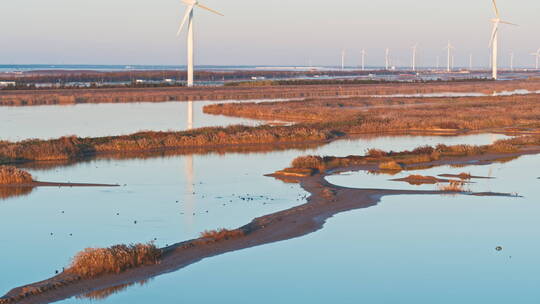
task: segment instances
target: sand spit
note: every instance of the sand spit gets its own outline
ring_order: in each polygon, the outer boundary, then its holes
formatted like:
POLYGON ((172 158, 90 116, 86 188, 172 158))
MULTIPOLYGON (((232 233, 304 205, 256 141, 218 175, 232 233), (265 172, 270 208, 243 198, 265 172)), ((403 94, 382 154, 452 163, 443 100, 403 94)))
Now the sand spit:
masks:
POLYGON ((494 177, 476 176, 466 174, 462 173, 463 174, 442 174, 437 176, 441 177, 452 178, 457 178, 462 180, 481 179, 494 179, 494 177))
POLYGON ((442 183, 449 183, 454 180, 445 179, 441 179, 436 177, 430 176, 410 175, 407 177, 395 179, 391 179, 391 181, 404 182, 408 183, 411 185, 416 185, 433 184, 431 185, 442 183))
MULTIPOLYGON (((119 274, 105 275, 92 279, 83 279, 77 276, 63 273, 44 281, 13 289, 0 300, 0 304, 15 303, 49 303, 125 284, 130 284, 175 271, 207 258, 238 250, 299 237, 312 233, 322 228, 326 220, 337 214, 352 210, 372 207, 378 204, 383 196, 406 195, 435 195, 448 194, 457 195, 517 197, 513 194, 485 192, 481 193, 448 191, 426 191, 371 189, 356 189, 337 186, 326 181, 325 177, 336 172, 367 170, 372 170, 374 165, 365 165, 339 168, 306 177, 286 177, 300 183, 303 188, 311 194, 306 204, 255 219, 250 223, 238 229, 242 231, 244 236, 223 241, 207 243, 204 238, 182 242, 162 249, 163 253, 162 258, 159 264, 132 269, 119 274)), ((501 158, 500 154, 481 155, 478 160, 470 157, 458 157, 442 161, 438 161, 438 165, 461 164, 488 164, 501 158)), ((540 153, 540 148, 523 150, 519 155, 540 153)))

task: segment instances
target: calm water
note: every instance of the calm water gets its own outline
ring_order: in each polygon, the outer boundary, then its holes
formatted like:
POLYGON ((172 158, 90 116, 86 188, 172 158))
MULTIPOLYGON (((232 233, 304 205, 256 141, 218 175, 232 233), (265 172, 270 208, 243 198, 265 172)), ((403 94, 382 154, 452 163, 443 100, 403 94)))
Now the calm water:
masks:
MULTIPOLYGON (((540 156, 528 156, 506 164, 496 164, 483 168, 469 168, 473 172, 493 171, 498 179, 492 180, 492 187, 519 192, 525 198, 501 198, 454 196, 406 196, 386 197, 378 206, 339 214, 328 221, 323 230, 301 238, 231 253, 208 259, 176 272, 155 278, 143 286, 131 287, 106 299, 102 303, 148 303, 159 299, 159 303, 253 303, 254 299, 259 303, 449 303, 539 303, 540 297, 539 263, 540 247, 537 241, 540 236, 538 217, 540 213, 540 190, 537 169, 540 156), (494 250, 498 246, 502 246, 502 251, 494 250)), ((86 303, 90 300, 70 299, 62 303, 86 303)))
MULTIPOLYGON (((286 167, 296 156, 308 154, 335 155, 363 154, 369 147, 389 150, 410 149, 422 144, 488 143, 501 136, 483 135, 460 137, 389 137, 340 141, 315 149, 282 151, 266 153, 238 154, 234 153, 153 158, 141 160, 98 160, 50 170, 30 170, 41 181, 56 181, 118 183, 125 186, 114 188, 39 188, 25 196, 14 197, 0 201, 0 212, 4 229, 0 229, 0 245, 11 250, 0 250, 0 260, 11 262, 0 264, 0 294, 14 287, 53 276, 55 270, 67 265, 74 254, 87 247, 102 247, 122 243, 155 241, 160 247, 195 237, 205 229, 226 228, 235 228, 249 222, 255 217, 286 209, 304 202, 301 198, 306 193, 297 185, 288 185, 263 175, 286 167), (255 199, 248 202, 246 196, 255 199)), ((160 287, 142 287, 144 293, 164 292, 160 287)), ((243 264, 235 264, 236 269, 246 269, 243 264)))
MULTIPOLYGON (((5 140, 16 141, 33 138, 46 139, 70 135, 76 135, 82 137, 90 137, 131 134, 142 130, 163 131, 173 130, 177 131, 186 130, 189 126, 189 102, 174 102, 154 103, 141 103, 101 104, 57 105, 18 107, 0 107, 0 139, 5 140)), ((204 114, 202 110, 205 105, 222 102, 193 102, 193 128, 213 126, 225 126, 237 124, 252 125, 257 125, 264 122, 255 120, 204 114)))

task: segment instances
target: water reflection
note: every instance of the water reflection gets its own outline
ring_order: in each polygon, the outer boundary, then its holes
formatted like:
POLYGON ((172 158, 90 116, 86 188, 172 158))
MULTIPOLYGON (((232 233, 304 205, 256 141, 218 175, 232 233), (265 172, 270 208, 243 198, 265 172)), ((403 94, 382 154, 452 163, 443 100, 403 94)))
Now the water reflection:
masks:
POLYGON ((0 184, 0 201, 9 199, 10 198, 18 197, 28 195, 34 190, 34 187, 22 187, 2 186, 0 184))
POLYGON ((104 300, 115 294, 119 293, 127 289, 132 286, 136 285, 143 286, 147 284, 150 280, 144 280, 142 281, 119 285, 103 289, 76 296, 76 299, 83 300, 88 299, 93 301, 97 301, 104 300))
POLYGON ((35 106, 27 107, 0 107, 0 140, 17 141, 34 138, 43 139, 58 138, 64 136, 94 137, 131 134, 144 130, 161 131, 183 131, 189 128, 197 128, 215 126, 226 126, 238 124, 253 126, 261 124, 266 122, 257 120, 205 114, 202 109, 205 105, 218 102, 210 101, 200 101, 196 102, 171 102, 157 103, 147 102, 123 104, 92 104, 35 106))
MULTIPOLYGON (((296 301, 314 303, 444 303, 534 303, 538 297, 538 279, 540 246, 535 241, 539 236, 539 187, 531 187, 531 181, 536 181, 537 173, 527 169, 538 164, 539 156, 527 156, 510 163, 489 165, 498 179, 491 180, 493 187, 513 189, 524 193, 525 199, 513 199, 493 197, 445 196, 403 196, 385 197, 377 207, 352 211, 336 215, 330 219, 322 230, 304 237, 234 252, 202 261, 180 271, 157 277, 146 288, 126 291, 108 299, 102 303, 146 303, 154 301, 157 293, 161 303, 176 303, 180 296, 172 291, 182 285, 181 299, 186 302, 205 303, 252 303, 254 299, 263 304, 296 301), (280 291, 276 296, 260 297, 269 292, 269 288, 280 291)), ((489 171, 488 167, 476 166, 470 170, 481 174, 489 171)), ((61 303, 78 303, 74 298, 61 303)))

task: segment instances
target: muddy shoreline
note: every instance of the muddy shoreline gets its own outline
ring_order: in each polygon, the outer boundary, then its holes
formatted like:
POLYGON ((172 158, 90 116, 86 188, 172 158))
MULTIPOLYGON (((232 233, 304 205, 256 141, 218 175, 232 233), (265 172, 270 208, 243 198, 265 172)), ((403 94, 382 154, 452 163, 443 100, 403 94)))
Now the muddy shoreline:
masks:
MULTIPOLYGON (((503 193, 482 193, 443 191, 425 191, 403 190, 373 189, 356 189, 337 186, 327 182, 325 177, 338 172, 365 170, 373 170, 373 164, 338 168, 309 177, 296 179, 310 195, 306 204, 286 210, 254 219, 251 223, 239 228, 246 232, 244 237, 205 245, 195 244, 197 240, 192 240, 179 243, 163 249, 163 257, 160 264, 132 269, 117 275, 106 275, 93 279, 84 280, 78 277, 64 273, 44 281, 13 289, 0 300, 0 304, 11 303, 48 303, 61 300, 91 292, 140 281, 171 272, 175 271, 204 259, 229 252, 300 237, 322 229, 327 220, 337 214, 352 210, 372 207, 378 204, 384 196, 405 195, 436 195, 445 194, 483 196, 498 196, 515 197, 515 195, 503 193)), ((414 165, 431 166, 454 165, 458 164, 469 165, 489 164, 504 157, 540 154, 540 147, 530 147, 517 153, 507 154, 489 154, 473 157, 458 157, 414 165)))

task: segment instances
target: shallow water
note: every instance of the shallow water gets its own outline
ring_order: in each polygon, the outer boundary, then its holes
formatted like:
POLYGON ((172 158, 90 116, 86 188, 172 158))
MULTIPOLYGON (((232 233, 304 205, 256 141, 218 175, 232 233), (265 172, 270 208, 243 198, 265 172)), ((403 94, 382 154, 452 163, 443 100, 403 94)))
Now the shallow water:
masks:
POLYGON ((327 177, 326 180, 333 184, 345 187, 353 188, 376 189, 413 190, 439 190, 441 186, 449 185, 446 183, 414 185, 401 181, 395 181, 395 179, 405 178, 411 175, 418 175, 438 177, 440 179, 455 180, 460 181, 460 179, 455 177, 447 177, 439 176, 445 174, 458 175, 461 173, 467 173, 477 177, 485 177, 483 178, 473 178, 469 180, 465 180, 466 184, 462 187, 465 191, 482 192, 493 192, 516 193, 513 189, 515 186, 515 176, 506 176, 500 171, 507 166, 503 163, 495 163, 490 165, 473 165, 464 167, 444 166, 421 170, 410 170, 404 171, 394 174, 388 174, 372 173, 367 171, 345 172, 327 177))
MULTIPOLYGON (((527 156, 505 164, 496 164, 470 170, 493 170, 498 179, 493 180, 493 186, 520 192, 525 198, 450 196, 403 196, 385 197, 378 206, 339 214, 330 219, 322 230, 304 237, 226 254, 199 262, 179 271, 155 278, 143 286, 131 287, 102 301, 104 303, 148 303, 159 299, 159 303, 175 303, 179 301, 193 303, 251 303, 256 299, 257 303, 449 303, 537 303, 540 298, 539 281, 537 277, 540 267, 537 262, 540 246, 536 241, 540 236, 538 217, 540 213, 540 187, 533 186, 539 182, 534 168, 540 163, 540 156, 527 156)), ((61 303, 84 303, 90 300, 70 299, 61 303)))
POLYGON ((531 91, 522 89, 516 89, 518 90, 508 91, 494 92, 491 94, 487 94, 475 92, 452 92, 430 93, 408 94, 377 95, 372 95, 369 97, 386 98, 392 97, 405 98, 427 98, 450 97, 477 97, 500 96, 512 96, 519 95, 540 94, 540 90, 535 91, 531 91))
POLYGON ((239 124, 254 126, 267 122, 257 120, 205 114, 202 110, 205 105, 216 103, 225 103, 222 101, 200 101, 191 103, 187 102, 150 102, 111 104, 104 103, 100 104, 56 105, 13 107, 0 107, 0 140, 18 141, 33 138, 44 139, 57 138, 63 136, 76 135, 80 137, 92 137, 131 134, 142 130, 163 131, 181 131, 190 128, 196 128, 214 126, 225 126, 239 124), (189 124, 189 108, 192 103, 193 107, 193 123, 189 124))
POLYGON ((0 264, 0 293, 6 292, 13 287, 48 278, 67 264, 75 253, 87 247, 103 247, 122 243, 147 242, 157 238, 156 245, 163 246, 196 237, 203 230, 221 228, 235 228, 250 222, 253 218, 289 208, 304 202, 303 197, 306 193, 297 185, 285 184, 262 175, 285 168, 296 156, 309 154, 326 155, 338 155, 363 154, 367 149, 374 148, 389 150, 411 149, 419 145, 443 143, 447 144, 466 143, 486 144, 505 136, 487 134, 456 137, 417 137, 388 137, 339 141, 314 149, 242 154, 237 153, 163 157, 127 160, 97 160, 49 170, 29 170, 40 180, 49 181, 116 183, 126 186, 115 188, 38 188, 26 195, 0 200, 0 213, 2 217, 2 227, 10 227, 0 229, 0 246, 11 250, 0 250, 0 260, 11 262, 0 264))

